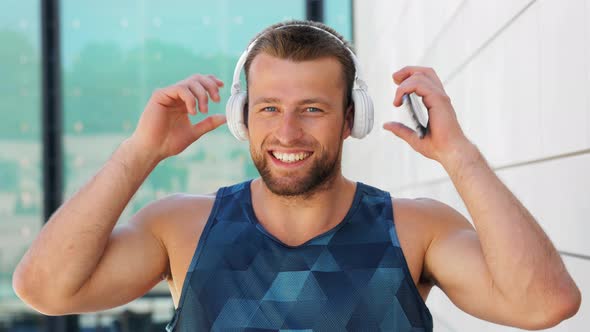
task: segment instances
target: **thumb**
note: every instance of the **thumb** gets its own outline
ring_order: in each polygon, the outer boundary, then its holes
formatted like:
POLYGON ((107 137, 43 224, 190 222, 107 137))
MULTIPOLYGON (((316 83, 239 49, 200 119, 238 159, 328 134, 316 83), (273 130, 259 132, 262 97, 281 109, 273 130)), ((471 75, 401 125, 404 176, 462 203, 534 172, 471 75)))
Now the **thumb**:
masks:
POLYGON ((207 117, 203 120, 193 125, 193 132, 195 136, 195 140, 199 138, 203 135, 215 129, 226 122, 226 116, 222 114, 216 114, 207 117))
POLYGON ((383 128, 391 132, 405 141, 411 145, 414 141, 416 137, 415 132, 410 128, 399 122, 387 122, 383 124, 383 128))

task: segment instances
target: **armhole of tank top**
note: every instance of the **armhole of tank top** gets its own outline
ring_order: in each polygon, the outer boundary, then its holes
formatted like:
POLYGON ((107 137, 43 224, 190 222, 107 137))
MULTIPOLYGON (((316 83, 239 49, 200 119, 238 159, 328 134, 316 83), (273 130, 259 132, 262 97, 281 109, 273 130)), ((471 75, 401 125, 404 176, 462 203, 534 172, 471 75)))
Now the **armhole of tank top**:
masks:
POLYGON ((174 311, 173 317, 166 327, 166 332, 173 332, 176 325, 183 306, 186 293, 190 281, 189 275, 196 264, 204 246, 210 230, 213 224, 218 211, 221 199, 223 196, 225 190, 222 186, 217 192, 213 206, 204 228, 199 238, 197 246, 186 273, 181 292, 177 308, 174 311))
MULTIPOLYGON (((391 215, 392 224, 389 226, 394 228, 393 232, 395 239, 399 245, 400 250, 402 254, 402 269, 406 277, 409 281, 410 287, 414 295, 417 299, 420 305, 430 318, 430 321, 432 321, 432 317, 431 313, 426 304, 424 300, 421 296, 418 290, 416 285, 413 280, 403 249, 401 245, 395 224, 396 222, 394 218, 393 205, 392 198, 388 192, 386 198, 388 210, 391 215)), ((396 244, 392 242, 393 245, 397 245, 396 244)))

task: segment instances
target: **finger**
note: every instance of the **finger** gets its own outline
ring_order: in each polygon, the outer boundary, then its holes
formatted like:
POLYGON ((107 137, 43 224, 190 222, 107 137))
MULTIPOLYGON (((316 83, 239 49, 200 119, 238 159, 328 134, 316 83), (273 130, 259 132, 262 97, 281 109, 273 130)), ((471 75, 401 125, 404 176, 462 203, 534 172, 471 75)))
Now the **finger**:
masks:
POLYGON ((403 95, 415 92, 418 96, 422 97, 422 101, 427 110, 446 104, 450 104, 450 99, 445 91, 436 86, 434 86, 430 80, 414 80, 410 81, 406 81, 397 88, 393 104, 397 107, 401 106, 403 101, 403 95))
POLYGON ((213 101, 218 102, 220 101, 219 91, 219 88, 217 84, 214 80, 207 76, 201 76, 198 80, 198 82, 194 82, 195 84, 199 84, 200 83, 206 90, 213 101))
POLYGON ((173 90, 177 97, 181 99, 185 104, 187 109, 187 113, 195 115, 196 113, 196 102, 194 97, 192 93, 186 87, 178 86, 174 86, 175 89, 173 90))
POLYGON ((394 82, 399 85, 405 80, 416 73, 421 73, 425 75, 437 85, 441 87, 443 86, 442 82, 436 73, 433 68, 428 67, 414 66, 406 66, 392 75, 394 82))
POLYGON ((387 122, 382 125, 384 129, 391 132, 405 141, 413 147, 418 137, 415 132, 410 128, 399 122, 387 122))
POLYGON ((195 107, 196 109, 196 102, 194 97, 190 91, 186 87, 179 85, 175 85, 155 90, 153 95, 155 98, 154 100, 159 104, 166 107, 171 107, 178 106, 178 103, 181 102, 185 104, 188 113, 192 114, 196 114, 195 107))
POLYGON ((195 140, 199 138, 203 135, 215 129, 220 126, 226 122, 226 116, 222 114, 216 114, 210 116, 199 122, 193 125, 193 132, 195 136, 195 140))
POLYGON ((178 98, 176 98, 177 94, 178 93, 174 93, 170 86, 166 88, 160 88, 156 89, 153 91, 151 99, 152 99, 157 103, 163 106, 174 106, 177 102, 178 98), (174 97, 171 96, 173 95, 174 97))
POLYGON ((393 103, 394 106, 399 107, 404 103, 402 98, 404 94, 409 94, 413 92, 422 97, 428 96, 434 92, 435 88, 432 83, 422 74, 418 73, 413 75, 402 83, 396 90, 393 103))
POLYGON ((212 80, 216 82, 216 83, 219 87, 223 87, 224 86, 224 82, 217 78, 216 76, 212 75, 208 75, 206 76, 212 79, 212 80))
POLYGON ((194 81, 187 83, 188 90, 189 89, 194 97, 198 100, 199 110, 200 112, 205 114, 208 113, 208 98, 207 93, 205 89, 202 85, 194 81))

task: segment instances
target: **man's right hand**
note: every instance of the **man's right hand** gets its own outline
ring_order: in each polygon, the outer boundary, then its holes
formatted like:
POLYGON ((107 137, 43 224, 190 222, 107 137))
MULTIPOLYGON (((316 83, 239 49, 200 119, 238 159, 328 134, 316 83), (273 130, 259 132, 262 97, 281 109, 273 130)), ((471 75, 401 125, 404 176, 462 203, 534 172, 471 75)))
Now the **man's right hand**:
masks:
POLYGON ((213 102, 220 102, 219 89, 225 84, 213 75, 205 75, 197 74, 170 86, 155 90, 147 104, 134 133, 131 138, 135 145, 154 154, 157 161, 180 153, 204 134, 217 128, 226 121, 225 116, 220 114, 210 116, 193 125, 188 115, 197 115, 196 106, 204 114, 208 113, 208 106, 209 96, 213 102))

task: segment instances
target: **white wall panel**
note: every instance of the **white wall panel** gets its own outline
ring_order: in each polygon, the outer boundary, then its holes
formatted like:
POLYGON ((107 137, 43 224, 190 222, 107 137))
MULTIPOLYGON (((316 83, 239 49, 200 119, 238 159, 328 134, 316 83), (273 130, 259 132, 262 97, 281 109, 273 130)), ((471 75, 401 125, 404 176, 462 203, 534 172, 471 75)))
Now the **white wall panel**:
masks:
POLYGON ((397 43, 392 42, 391 36, 402 36, 405 32, 399 31, 400 21, 404 16, 410 4, 408 0, 396 1, 369 1, 354 10, 355 19, 373 18, 371 25, 358 25, 355 29, 355 44, 365 79, 369 86, 369 92, 373 98, 375 109, 375 125, 371 134, 361 141, 351 138, 345 142, 343 158, 349 161, 343 164, 344 174, 351 174, 358 180, 372 184, 380 184, 393 183, 395 179, 404 179, 404 185, 413 182, 413 169, 406 167, 412 163, 407 159, 411 157, 408 146, 392 134, 384 131, 381 125, 386 121, 398 121, 396 111, 392 105, 395 86, 390 75, 397 69, 394 64, 399 62, 397 58, 404 55, 408 48, 400 47, 401 42, 397 43))
POLYGON ((542 126, 541 135, 543 151, 546 155, 550 155, 583 149, 588 147, 587 137, 589 119, 588 96, 590 92, 587 75, 589 62, 589 56, 587 52, 588 40, 585 34, 585 0, 553 1, 540 1, 541 39, 541 120, 542 126))
MULTIPOLYGON (((509 27, 509 33, 500 35, 484 49, 472 62, 468 64, 447 84, 446 89, 453 102, 460 123, 467 136, 483 151, 492 164, 499 165, 540 158, 542 155, 540 135, 534 133, 541 130, 540 117, 539 29, 537 5, 535 3, 509 27)), ((418 160, 418 182, 444 177, 443 170, 437 163, 429 160, 418 160)))
MULTIPOLYGON (((590 57, 590 0, 585 0, 585 17, 584 21, 586 24, 586 29, 585 40, 583 43, 585 46, 586 54, 590 57)), ((589 95, 588 91, 590 91, 590 65, 587 61, 586 65, 587 73, 587 80, 586 86, 589 87, 586 91, 586 95, 589 95)), ((588 97, 587 103, 587 111, 586 109, 587 114, 590 113, 590 97, 588 97)), ((590 129, 587 132, 587 146, 590 147, 590 129)), ((588 116, 588 128, 590 128, 590 116, 588 116)))
MULTIPOLYGON (((490 35, 489 26, 496 26, 488 19, 482 21, 469 38, 464 36, 469 30, 461 18, 471 12, 476 18, 483 12, 497 13, 496 21, 508 20, 517 13, 508 14, 507 9, 518 11, 527 6, 526 10, 488 45, 450 81, 447 87, 461 124, 468 136, 485 154, 492 165, 503 165, 537 159, 549 155, 587 148, 589 144, 590 107, 588 101, 590 82, 590 70, 580 57, 585 57, 587 43, 578 42, 587 39, 585 20, 577 21, 584 29, 575 29, 580 36, 576 37, 578 52, 570 48, 567 41, 546 41, 542 29, 545 24, 543 15, 557 7, 562 11, 577 9, 576 15, 583 17, 588 10, 583 0, 569 1, 567 6, 559 6, 556 0, 541 2, 511 2, 511 6, 483 5, 489 7, 479 8, 469 2, 457 5, 455 18, 462 34, 449 28, 445 33, 439 36, 441 41, 447 38, 451 41, 480 37, 490 35), (553 49, 565 48, 570 53, 576 53, 574 64, 582 70, 571 70, 576 79, 563 83, 556 78, 547 81, 544 62, 552 61, 553 67, 559 68, 559 54, 549 58, 541 52, 551 44, 553 49), (567 95, 559 85, 578 87, 573 98, 560 98, 567 95), (565 116, 555 102, 571 110, 572 116, 565 116), (544 91, 552 86, 554 91, 544 91), (572 142, 563 144, 564 139, 572 142)), ((393 45, 404 44, 398 30, 402 27, 411 27, 414 31, 415 22, 424 22, 422 9, 426 7, 421 0, 409 3, 399 2, 400 9, 395 11, 391 2, 381 6, 379 1, 372 8, 371 24, 364 27, 364 35, 375 35, 379 37, 369 39, 365 48, 359 47, 361 62, 368 67, 366 77, 376 104, 376 122, 375 131, 381 131, 381 124, 388 120, 400 121, 390 105, 395 87, 391 82, 389 74, 402 66, 404 58, 410 58, 393 45), (391 21, 391 15, 381 20, 378 12, 397 12, 400 22, 391 21), (363 49, 368 50, 371 54, 364 54, 363 49), (381 27, 397 27, 392 30, 381 27)), ((349 144, 358 160, 380 156, 401 156, 393 160, 404 160, 410 165, 395 165, 393 170, 389 169, 389 177, 401 176, 390 187, 397 188, 445 177, 444 169, 436 162, 418 155, 396 138, 388 142, 388 136, 381 132, 372 134, 366 141, 349 144)), ((371 183, 383 183, 383 176, 377 176, 381 168, 370 168, 369 176, 365 180, 371 183)), ((388 159, 383 159, 378 165, 387 165, 388 159)), ((448 50, 452 45, 436 46, 448 50)), ((562 23, 566 18, 555 16, 562 23)), ((410 53, 416 54, 416 45, 410 53)))
POLYGON ((462 107, 455 106, 461 122, 469 136, 486 154, 493 164, 499 165, 534 159, 545 156, 588 148, 588 128, 590 109, 588 98, 590 91, 588 60, 588 43, 579 42, 588 39, 587 29, 574 29, 562 22, 572 20, 575 25, 583 26, 589 20, 582 20, 588 9, 584 2, 568 2, 566 6, 560 6, 556 1, 536 2, 503 33, 487 47, 452 80, 451 84, 470 86, 469 90, 461 89, 470 100, 465 102, 462 95, 450 94, 456 105, 458 100, 463 102, 462 107), (551 32, 548 37, 543 33, 551 24, 561 26, 563 31, 551 32), (559 22, 545 24, 550 20, 542 15, 549 15, 559 22), (563 115, 565 110, 571 110, 571 116, 563 115), (535 135, 535 130, 541 134, 535 135))
MULTIPOLYGON (((539 11, 538 4, 534 3, 512 24, 505 34, 500 35, 492 45, 494 57, 498 58, 501 65, 494 69, 502 72, 499 84, 501 92, 497 105, 497 110, 500 115, 489 130, 491 138, 488 142, 490 151, 497 151, 495 156, 489 158, 492 163, 501 165, 536 159, 542 156, 541 139, 538 133, 541 129, 540 120, 540 85, 539 24, 539 11)), ((487 123, 479 123, 482 129, 486 127, 487 123)))
POLYGON ((501 34, 492 42, 468 65, 452 80, 451 85, 457 81, 467 87, 463 91, 465 95, 451 96, 454 101, 466 99, 461 108, 455 106, 461 123, 470 139, 482 150, 492 165, 500 165, 540 158, 542 154, 540 143, 540 94, 538 14, 537 4, 532 4, 507 30, 505 34, 501 34))
POLYGON ((443 79, 446 79, 451 72, 464 62, 514 16, 531 2, 530 0, 518 0, 514 1, 465 1, 453 22, 449 26, 447 31, 435 42, 435 46, 430 51, 424 58, 424 62, 438 69, 443 79))
POLYGON ((579 156, 557 159, 498 172, 508 185, 530 210, 559 249, 580 254, 590 254, 590 242, 587 237, 590 233, 590 224, 587 219, 590 214, 590 196, 588 192, 590 185, 590 177, 587 172, 590 168, 590 154, 584 154, 579 156))
MULTIPOLYGON (((398 65, 401 63, 408 64, 416 61, 421 55, 426 46, 425 33, 425 26, 422 21, 415 19, 423 16, 424 10, 424 1, 408 1, 402 10, 399 23, 397 24, 396 37, 399 41, 396 46, 398 65)), ((387 40, 387 42, 391 42, 391 40, 387 40)))
MULTIPOLYGON (((450 82, 447 89, 453 101, 460 123, 471 140, 476 143, 494 166, 508 163, 539 158, 541 154, 540 135, 530 134, 541 129, 540 115, 539 30, 537 7, 534 3, 525 13, 508 28, 510 33, 502 34, 489 45, 450 82)), ((393 23, 387 24, 388 20, 380 20, 377 11, 392 12, 390 4, 384 7, 376 5, 372 8, 372 24, 358 31, 359 35, 379 35, 378 31, 386 31, 378 37, 358 40, 359 54, 369 84, 371 93, 375 97, 376 113, 376 131, 385 120, 400 121, 392 112, 391 102, 395 87, 391 82, 389 73, 402 67, 404 58, 410 58, 394 46, 405 42, 398 42, 399 31, 380 28, 384 26, 395 26, 399 28, 408 25, 393 23), (388 37, 387 32, 394 34, 395 38, 388 37), (371 53, 364 54, 363 49, 371 53)), ((410 170, 398 170, 402 176, 395 187, 406 186, 413 175, 417 177, 416 181, 421 182, 444 177, 444 170, 437 162, 412 154, 413 150, 405 151, 399 141, 383 143, 380 135, 368 139, 374 149, 410 152, 406 158, 413 164, 410 170)), ((403 4, 404 8, 400 18, 403 22, 423 22, 416 9, 421 6, 403 4)), ((362 150, 357 156, 370 157, 369 149, 360 148, 362 143, 356 142, 350 145, 362 150)), ((465 4, 465 9, 459 9, 457 16, 461 17, 462 11, 479 12, 465 4)), ((501 11, 503 18, 511 16, 497 8, 491 10, 501 11)), ((489 32, 472 32, 487 36, 489 32)), ((448 51, 453 45, 445 45, 444 49, 448 51)), ((450 40, 463 40, 461 35, 450 40)), ((461 31, 470 30, 461 25, 461 31)), ((442 76, 440 68, 434 67, 442 76)))
POLYGON ((432 0, 420 0, 426 4, 423 7, 423 19, 422 23, 424 27, 424 38, 426 49, 433 45, 437 37, 444 32, 447 26, 453 22, 453 18, 457 15, 459 15, 468 1, 462 0, 430 1, 432 0))
MULTIPOLYGON (((583 255, 590 253, 590 242, 587 238, 590 233, 590 225, 587 221, 590 214, 590 197, 587 191, 590 186, 590 178, 587 174, 590 169, 590 153, 576 156, 546 161, 528 165, 505 169, 495 172, 498 176, 538 221, 559 250, 583 255), (572 185, 563 185, 567 183, 572 185)), ((401 191, 392 192, 392 196, 399 197, 429 197, 440 200, 452 206, 472 220, 451 181, 450 180, 431 185, 418 186, 401 191)))
MULTIPOLYGON (((590 197, 590 154, 581 152, 573 156, 559 156, 566 153, 590 149, 590 0, 460 1, 431 2, 425 0, 374 1, 355 1, 355 30, 360 62, 368 68, 366 78, 376 102, 376 129, 365 141, 348 141, 343 162, 345 174, 391 191, 393 197, 430 197, 447 203, 470 219, 467 209, 441 166, 421 156, 398 138, 381 130, 382 122, 392 120, 407 123, 407 117, 391 108, 395 86, 391 84, 390 73, 405 65, 418 64, 434 67, 445 82, 445 89, 451 98, 461 125, 468 137, 478 146, 492 166, 504 166, 496 173, 537 219, 560 251, 590 256, 590 242, 585 239, 589 233, 590 197)), ((428 302, 435 317, 435 331, 521 331, 481 321, 461 312, 439 291, 434 291, 428 302)), ((590 293, 590 261, 577 258, 563 257, 581 290, 585 301, 590 293)), ((548 331, 585 331, 590 324, 590 308, 584 301, 579 315, 548 331)))

